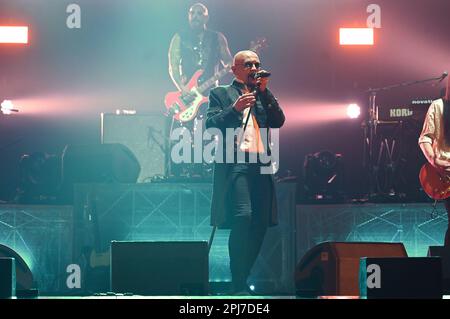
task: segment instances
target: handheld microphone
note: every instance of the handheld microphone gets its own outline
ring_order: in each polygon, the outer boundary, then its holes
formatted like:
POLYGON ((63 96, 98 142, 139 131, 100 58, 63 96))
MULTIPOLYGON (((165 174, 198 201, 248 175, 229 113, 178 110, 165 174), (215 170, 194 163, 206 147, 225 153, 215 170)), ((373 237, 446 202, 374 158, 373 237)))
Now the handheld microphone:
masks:
POLYGON ((263 78, 270 77, 271 75, 271 73, 267 71, 262 70, 258 72, 254 74, 253 73, 253 78, 257 79, 259 78, 263 78))
MULTIPOLYGON (((271 76, 271 73, 267 71, 263 70, 260 71, 252 75, 253 78, 256 79, 262 78, 266 78, 271 76)), ((257 84, 252 93, 256 95, 259 91, 259 84, 257 84)))
MULTIPOLYGON (((264 70, 260 70, 260 71, 253 74, 252 77, 255 79, 262 78, 266 78, 271 76, 271 73, 267 71, 264 70)), ((245 133, 246 127, 247 127, 251 112, 251 108, 253 107, 250 107, 250 111, 249 111, 244 125, 243 130, 245 133)), ((252 92, 255 96, 257 98, 259 91, 259 84, 257 84, 255 88, 252 91, 252 92)))

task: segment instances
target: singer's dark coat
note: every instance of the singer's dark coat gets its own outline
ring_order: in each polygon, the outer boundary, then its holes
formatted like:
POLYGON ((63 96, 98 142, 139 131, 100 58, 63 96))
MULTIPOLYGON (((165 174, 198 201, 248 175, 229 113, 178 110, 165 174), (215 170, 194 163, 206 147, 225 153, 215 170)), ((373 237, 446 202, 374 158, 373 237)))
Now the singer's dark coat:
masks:
MULTIPOLYGON (((206 128, 217 128, 221 130, 225 141, 225 134, 226 128, 237 128, 242 126, 243 116, 241 112, 237 112, 232 106, 241 94, 242 85, 235 80, 230 86, 219 86, 211 91, 209 97, 209 105, 207 113, 206 128)), ((232 184, 231 172, 234 164, 218 163, 214 163, 213 192, 211 210, 211 224, 220 228, 230 228, 231 217, 231 211, 229 205, 230 201, 228 192, 232 184)), ((268 89, 265 93, 260 93, 252 112, 255 116, 260 128, 280 128, 284 123, 285 117, 275 98, 268 89)), ((262 212, 263 216, 270 216, 269 225, 273 226, 278 223, 277 206, 274 185, 273 175, 270 175, 272 188, 271 201, 272 205, 266 208, 271 211, 266 212, 262 212)), ((262 140, 266 151, 269 144, 267 140, 262 140)), ((224 158, 225 156, 225 142, 224 143, 224 158)))

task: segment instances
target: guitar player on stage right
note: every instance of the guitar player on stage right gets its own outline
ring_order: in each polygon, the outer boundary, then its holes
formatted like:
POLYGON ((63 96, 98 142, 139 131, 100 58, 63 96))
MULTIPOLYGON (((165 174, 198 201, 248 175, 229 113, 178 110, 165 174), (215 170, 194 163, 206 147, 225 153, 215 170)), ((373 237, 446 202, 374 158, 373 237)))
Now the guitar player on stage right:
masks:
MULTIPOLYGON (((425 118, 422 132, 419 138, 419 145, 429 164, 423 167, 420 174, 420 178, 423 188, 428 195, 436 200, 440 199, 444 199, 449 221, 450 223, 450 196, 449 187, 450 179, 444 182, 440 191, 436 191, 437 185, 441 181, 440 176, 450 175, 450 92, 449 85, 450 81, 447 81, 447 86, 445 95, 443 98, 433 101, 429 108, 425 118)), ((444 244, 446 248, 450 248, 450 238, 449 227, 447 227, 444 244)))
MULTIPOLYGON (((193 102, 199 107, 186 118, 186 112, 182 114, 183 108, 175 100, 179 101, 181 95, 176 92, 168 94, 165 99, 166 106, 172 118, 171 132, 175 125, 183 127, 193 132, 198 129, 204 130, 204 123, 200 125, 207 107, 200 109, 201 105, 206 106, 209 89, 219 84, 215 77, 221 69, 224 77, 229 71, 224 69, 231 66, 232 58, 226 37, 220 32, 209 30, 206 25, 209 18, 207 7, 199 2, 190 7, 188 14, 189 28, 175 34, 171 41, 168 54, 169 62, 169 74, 178 91, 183 94, 181 99, 187 106, 194 101, 194 95, 188 93, 194 88, 199 88, 199 92, 202 97, 199 101, 193 102), (208 86, 203 92, 199 87, 203 84, 208 86), (203 73, 198 79, 199 71, 203 73), (193 82, 198 82, 193 86, 193 82)), ((204 164, 172 165, 171 176, 205 177, 207 169, 204 164)))

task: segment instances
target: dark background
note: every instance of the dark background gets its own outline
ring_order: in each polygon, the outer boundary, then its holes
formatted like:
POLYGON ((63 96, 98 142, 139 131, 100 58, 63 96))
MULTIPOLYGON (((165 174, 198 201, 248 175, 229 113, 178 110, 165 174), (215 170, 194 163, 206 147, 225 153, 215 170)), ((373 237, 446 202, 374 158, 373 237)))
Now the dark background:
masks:
MULTIPOLYGON (((88 144, 100 142, 100 112, 113 112, 117 109, 134 109, 141 113, 164 112, 163 96, 174 89, 168 74, 167 52, 173 32, 187 27, 187 10, 195 1, 165 0, 79 0, 75 1, 53 0, 0 0, 0 25, 29 25, 30 42, 26 45, 0 45, 0 100, 12 99, 21 112, 12 116, 0 115, 0 200, 13 199, 18 182, 18 165, 21 154, 39 151, 59 155, 66 144, 88 144), (67 6, 74 2, 81 6, 81 29, 66 28, 67 6)), ((270 84, 286 114, 287 120, 281 132, 280 177, 288 170, 300 175, 306 154, 324 150, 342 154, 345 168, 345 191, 352 196, 359 196, 367 192, 367 180, 362 166, 363 144, 362 119, 350 120, 344 115, 347 103, 358 102, 365 111, 369 107, 366 89, 438 76, 450 68, 450 2, 446 0, 413 1, 405 0, 378 0, 381 10, 382 28, 375 30, 376 42, 374 47, 339 47, 338 42, 338 27, 366 27, 366 7, 375 1, 355 0, 283 0, 270 2, 254 0, 235 0, 221 1, 205 0, 210 16, 209 28, 223 32, 228 39, 232 54, 249 46, 250 41, 260 37, 267 38, 269 46, 260 53, 263 66, 274 74, 270 84)), ((438 97, 445 81, 437 85, 427 83, 380 93, 377 100, 378 107, 409 106, 411 100, 418 97, 438 97)), ((412 165, 405 165, 403 175, 409 178, 409 183, 417 183, 417 164, 423 160, 416 143, 421 124, 413 123, 411 128, 400 133, 406 136, 396 150, 404 149, 399 156, 412 165)))

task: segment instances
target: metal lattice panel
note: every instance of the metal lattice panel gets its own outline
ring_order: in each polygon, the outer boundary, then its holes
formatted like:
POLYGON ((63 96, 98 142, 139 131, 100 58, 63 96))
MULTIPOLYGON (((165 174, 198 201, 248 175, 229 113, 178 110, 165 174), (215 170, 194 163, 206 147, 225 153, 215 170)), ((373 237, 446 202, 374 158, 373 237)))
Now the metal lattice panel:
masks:
MULTIPOLYGON (((164 184, 111 185, 81 184, 76 186, 74 208, 77 227, 78 238, 85 237, 84 246, 99 247, 103 252, 108 249, 111 240, 162 241, 209 240, 212 229, 210 225, 210 210, 212 191, 212 185, 196 183, 188 184, 164 184), (96 217, 98 221, 97 231, 94 221, 96 217)), ((274 289, 283 290, 290 289, 295 258, 295 239, 293 218, 295 218, 295 184, 281 185, 278 191, 280 212, 280 225, 269 230, 260 256, 254 269, 252 279, 256 281, 270 281, 274 289)), ((217 230, 210 253, 210 281, 231 281, 228 256, 228 240, 229 230, 217 230)), ((75 243, 75 252, 82 252, 79 241, 75 243)))
POLYGON ((41 293, 51 293, 67 291, 66 282, 67 275, 66 271, 66 267, 72 263, 72 207, 68 206, 34 206, 12 205, 0 205, 0 243, 9 247, 16 251, 25 261, 32 271, 36 286, 41 293))
POLYGON ((297 207, 297 255, 299 259, 311 248, 324 241, 345 241, 392 242, 400 242, 404 243, 409 256, 415 257, 426 256, 429 246, 442 245, 447 225, 447 215, 443 205, 438 205, 434 213, 431 204, 420 203, 416 204, 372 204, 350 205, 301 205, 297 207))
MULTIPOLYGON (((78 219, 78 233, 85 237, 84 246, 99 246, 102 251, 107 251, 111 240, 160 241, 209 240, 212 228, 210 224, 210 209, 212 188, 210 184, 203 184, 156 184, 118 185, 97 185, 91 184, 77 185, 75 193, 75 214, 78 219), (97 237, 101 238, 96 244, 94 219, 88 216, 93 214, 92 207, 94 206, 92 198, 95 198, 95 208, 98 221, 97 237)), ((224 231, 217 231, 210 254, 210 276, 212 280, 225 280, 229 277, 227 239, 228 232, 224 231)), ((81 252, 84 248, 77 246, 74 251, 81 252)))

